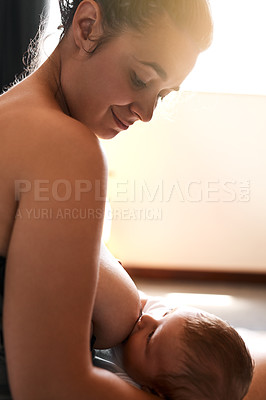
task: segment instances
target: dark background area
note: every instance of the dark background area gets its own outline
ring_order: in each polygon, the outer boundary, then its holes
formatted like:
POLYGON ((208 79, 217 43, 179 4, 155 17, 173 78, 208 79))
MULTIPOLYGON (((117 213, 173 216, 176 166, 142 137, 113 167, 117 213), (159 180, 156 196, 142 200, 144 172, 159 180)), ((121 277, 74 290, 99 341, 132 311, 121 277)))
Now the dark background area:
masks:
POLYGON ((44 8, 48 4, 48 0, 0 0, 0 55, 1 59, 0 66, 0 93, 3 91, 4 87, 12 83, 16 76, 20 75, 24 70, 23 57, 26 52, 30 42, 35 36, 38 31, 40 17, 44 8))

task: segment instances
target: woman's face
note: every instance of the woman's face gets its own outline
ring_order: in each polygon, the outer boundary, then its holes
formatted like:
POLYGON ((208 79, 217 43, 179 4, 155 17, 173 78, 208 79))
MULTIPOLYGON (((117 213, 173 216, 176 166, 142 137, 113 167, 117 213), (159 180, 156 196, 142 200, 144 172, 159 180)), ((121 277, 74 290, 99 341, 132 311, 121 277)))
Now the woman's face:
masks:
POLYGON ((84 50, 84 56, 71 59, 71 79, 66 80, 62 74, 62 85, 71 115, 83 123, 100 138, 112 138, 138 120, 146 122, 151 119, 159 98, 165 96, 173 90, 177 90, 196 62, 198 53, 194 45, 187 35, 176 28, 167 16, 161 18, 154 26, 142 34, 136 31, 128 31, 111 40, 89 57, 84 50))

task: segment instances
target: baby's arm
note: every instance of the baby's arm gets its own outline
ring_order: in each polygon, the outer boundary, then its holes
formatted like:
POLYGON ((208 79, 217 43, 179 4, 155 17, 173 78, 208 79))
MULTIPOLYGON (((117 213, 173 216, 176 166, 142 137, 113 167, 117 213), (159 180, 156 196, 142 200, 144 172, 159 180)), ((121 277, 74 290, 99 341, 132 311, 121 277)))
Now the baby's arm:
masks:
POLYGON ((139 293, 134 283, 127 273, 117 260, 102 243, 100 255, 100 267, 98 283, 92 319, 93 323, 93 332, 96 338, 95 348, 107 348, 112 347, 125 340, 132 330, 134 325, 140 314, 141 307, 139 293))

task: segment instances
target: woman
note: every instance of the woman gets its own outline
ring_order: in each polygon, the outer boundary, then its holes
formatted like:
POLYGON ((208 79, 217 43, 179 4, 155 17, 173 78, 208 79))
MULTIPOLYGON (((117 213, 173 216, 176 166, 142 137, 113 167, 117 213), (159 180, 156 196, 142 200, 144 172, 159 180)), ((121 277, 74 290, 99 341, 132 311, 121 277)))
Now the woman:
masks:
MULTIPOLYGON (((208 46, 211 40, 212 26, 208 7, 205 0, 127 0, 84 0, 80 1, 60 1, 64 31, 62 39, 51 57, 33 74, 2 96, 0 100, 0 131, 1 139, 0 247, 3 295, 4 302, 2 324, 2 370, 7 366, 8 380, 1 374, 2 390, 9 384, 13 400, 122 399, 153 399, 153 396, 133 388, 107 372, 94 368, 88 350, 90 346, 92 314, 97 281, 107 175, 106 163, 97 138, 112 138, 138 120, 149 121, 159 98, 178 88, 195 64, 198 54, 208 46)), ((131 328, 136 320, 137 312, 131 314, 131 328)))

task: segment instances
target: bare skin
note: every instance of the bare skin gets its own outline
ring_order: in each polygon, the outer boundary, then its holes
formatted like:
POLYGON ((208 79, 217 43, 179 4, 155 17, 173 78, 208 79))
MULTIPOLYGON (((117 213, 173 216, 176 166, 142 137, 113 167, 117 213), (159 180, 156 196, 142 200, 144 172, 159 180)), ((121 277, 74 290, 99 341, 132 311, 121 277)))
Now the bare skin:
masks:
MULTIPOLYGON (((93 367, 89 351, 93 308, 96 292, 107 177, 106 163, 100 147, 98 137, 110 138, 116 135, 128 125, 138 120, 150 121, 158 99, 181 84, 194 65, 198 54, 189 38, 175 27, 164 17, 144 36, 129 32, 113 40, 90 59, 88 52, 94 43, 89 37, 98 38, 102 32, 101 18, 98 5, 92 0, 84 0, 76 11, 71 29, 48 61, 35 73, 0 98, 0 135, 1 147, 0 170, 1 189, 0 200, 0 255, 7 257, 3 324, 7 365, 13 400, 91 400, 111 399, 146 400, 156 398, 132 387, 107 371, 99 370, 93 367), (168 73, 164 80, 150 67, 139 61, 160 62, 168 73), (131 69, 131 65, 150 84, 143 90, 137 87, 131 69), (63 217, 66 210, 85 213, 89 210, 90 218, 63 217), (89 184, 91 188, 77 193, 76 186, 81 182, 89 184), (21 191, 15 190, 16 182, 21 191)), ((109 341, 117 340, 114 329, 109 341)), ((134 310, 130 319, 135 322, 136 314, 134 310)), ((99 323, 95 316, 95 330, 99 323)))
POLYGON ((100 265, 99 276, 92 318, 93 324, 93 333, 96 338, 95 346, 97 349, 104 348, 110 348, 122 342, 128 337, 140 315, 142 306, 140 296, 138 291, 134 283, 122 266, 102 243, 100 255, 100 265))
MULTIPOLYGON (((98 274, 102 219, 79 220, 29 217, 28 210, 34 210, 36 216, 45 207, 55 215, 62 206, 53 195, 53 184, 58 179, 65 179, 74 188, 76 179, 98 182, 103 198, 106 191, 106 165, 97 138, 85 126, 63 114, 54 98, 52 87, 48 90, 44 83, 40 83, 33 76, 1 98, 1 136, 2 141, 1 174, 2 187, 1 198, 1 255, 7 256, 7 266, 5 286, 4 325, 5 344, 10 384, 14 400, 57 399, 105 399, 122 398, 146 400, 154 397, 136 390, 106 371, 100 371, 93 367, 89 353, 91 320, 98 274), (35 200, 34 184, 40 179, 44 180, 49 200, 44 203, 35 200), (14 193, 14 180, 23 180, 30 182, 32 189, 22 194, 16 203, 14 193)), ((63 203, 63 207, 70 209, 76 207, 83 211, 87 209, 98 210, 103 217, 104 203, 95 196, 95 190, 83 195, 77 204, 73 193, 68 201, 63 203)))

